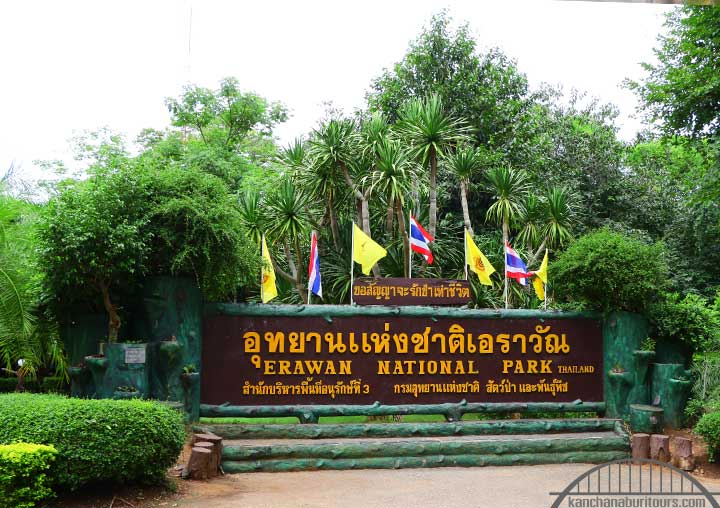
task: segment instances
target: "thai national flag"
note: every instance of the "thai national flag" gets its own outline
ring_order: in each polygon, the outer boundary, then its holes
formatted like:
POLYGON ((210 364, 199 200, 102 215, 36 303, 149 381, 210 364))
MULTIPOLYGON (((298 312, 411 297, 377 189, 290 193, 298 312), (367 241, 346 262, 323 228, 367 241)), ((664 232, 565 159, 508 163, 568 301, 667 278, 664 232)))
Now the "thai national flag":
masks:
POLYGON ((506 276, 517 280, 517 282, 523 285, 527 285, 528 281, 527 280, 531 275, 528 271, 526 265, 519 256, 512 248, 507 241, 505 245, 506 255, 506 276))
POLYGON ((317 239, 316 232, 312 231, 309 266, 308 285, 312 293, 320 297, 322 297, 321 279, 319 257, 317 247, 317 239))
POLYGON ((429 248, 428 244, 435 239, 419 224, 415 218, 411 215, 410 218, 410 246, 412 250, 422 255, 426 260, 428 264, 433 264, 433 255, 429 248))

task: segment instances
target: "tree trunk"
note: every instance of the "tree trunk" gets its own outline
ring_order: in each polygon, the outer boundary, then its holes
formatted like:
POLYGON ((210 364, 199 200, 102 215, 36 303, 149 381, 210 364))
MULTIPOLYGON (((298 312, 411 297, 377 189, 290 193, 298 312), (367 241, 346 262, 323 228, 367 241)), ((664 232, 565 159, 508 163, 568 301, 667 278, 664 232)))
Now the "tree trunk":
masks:
POLYGON ((412 211, 416 217, 419 215, 419 180, 416 178, 414 178, 412 184, 412 189, 411 194, 412 192, 413 203, 416 208, 412 211))
POLYGON ((437 190, 436 186, 437 170, 437 155, 434 147, 431 146, 429 155, 430 161, 430 168, 429 205, 429 232, 431 236, 435 237, 437 220, 437 190))
POLYGON ((465 180, 461 180, 460 182, 461 202, 465 227, 469 232, 472 237, 474 234, 471 223, 469 213, 467 196, 468 190, 468 182, 465 180))
POLYGON ((403 241, 403 268, 404 276, 407 277, 409 276, 408 270, 409 266, 409 248, 409 239, 407 235, 406 224, 404 218, 404 212, 401 205, 400 201, 396 199, 395 205, 398 224, 400 231, 401 237, 403 241))
POLYGON ((330 196, 328 202, 328 208, 329 216, 331 231, 333 239, 333 243, 336 250, 339 248, 339 231, 337 219, 334 208, 334 200, 332 196, 330 196))
POLYGON ((100 281, 98 284, 102 294, 103 303, 106 311, 109 317, 108 342, 113 343, 117 342, 119 329, 121 325, 121 321, 119 315, 118 315, 116 306, 111 302, 108 285, 104 281, 100 281))
MULTIPOLYGON (((362 230, 371 238, 369 219, 369 205, 368 201, 364 195, 360 201, 362 230)), ((374 277, 380 277, 380 273, 379 268, 376 263, 372 268, 372 272, 374 277)))
POLYGON ((650 436, 650 459, 657 460, 663 462, 669 462, 670 458, 669 439, 668 435, 655 434, 650 436))
POLYGON ((394 220, 394 211, 393 204, 391 203, 387 205, 386 216, 386 220, 385 229, 387 238, 390 239, 392 238, 392 229, 394 220))
POLYGON ((210 449, 198 447, 193 447, 191 450, 191 454, 186 469, 186 473, 192 480, 204 480, 208 478, 212 452, 210 449))
MULTIPOLYGON (((290 247, 288 242, 286 239, 283 245, 291 275, 290 282, 294 285, 296 290, 304 303, 307 303, 307 295, 303 284, 302 283, 301 276, 294 259, 293 259, 290 247)), ((298 249, 299 243, 297 237, 295 240, 296 250, 298 249)))
POLYGON ((675 447, 673 464, 683 470, 687 471, 691 471, 694 469, 695 465, 694 457, 692 449, 692 440, 687 438, 680 437, 676 437, 673 439, 675 447))
POLYGON ((544 251, 546 246, 547 238, 544 238, 542 242, 538 248, 528 261, 527 265, 528 267, 532 266, 539 257, 543 252, 544 251))
POLYGON ((636 458, 645 459, 649 458, 650 454, 649 446, 650 440, 650 435, 646 433, 636 433, 632 435, 631 442, 632 458, 636 458))
POLYGON ((371 236, 369 218, 369 204, 367 200, 364 196, 361 202, 361 212, 362 228, 365 233, 369 236, 371 236))

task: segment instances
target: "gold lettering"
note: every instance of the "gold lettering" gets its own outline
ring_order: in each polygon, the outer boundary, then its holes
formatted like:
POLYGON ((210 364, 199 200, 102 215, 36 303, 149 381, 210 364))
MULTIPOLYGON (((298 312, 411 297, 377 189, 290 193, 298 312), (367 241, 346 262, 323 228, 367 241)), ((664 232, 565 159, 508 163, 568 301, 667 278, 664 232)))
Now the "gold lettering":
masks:
POLYGON ((451 361, 447 360, 444 360, 440 362, 440 374, 452 374, 451 369, 451 361))
POLYGON ((387 360, 380 360, 376 363, 378 363, 378 374, 383 375, 383 374, 388 375, 390 374, 389 369, 389 363, 391 363, 387 360))
POLYGON ((275 374, 275 365, 276 361, 266 361, 268 360, 264 361, 264 374, 266 375, 271 374, 275 374))
POLYGON ((455 363, 456 365, 455 370, 455 374, 465 374, 464 362, 460 361, 456 361, 455 363))
POLYGON ((304 362, 306 367, 309 374, 320 374, 322 367, 323 361, 317 360, 307 360, 304 362))
POLYGON ((291 362, 286 360, 283 360, 279 361, 279 367, 278 374, 281 375, 289 375, 290 373, 290 364, 291 362))
POLYGON ((503 366, 503 374, 507 374, 508 373, 508 369, 515 363, 511 360, 502 360, 503 366))
POLYGON ((341 360, 340 363, 340 370, 339 374, 342 375, 350 375, 351 373, 351 366, 352 360, 341 360))
POLYGON ((468 374, 479 374, 479 372, 476 367, 475 369, 474 363, 474 360, 469 360, 468 363, 468 374))

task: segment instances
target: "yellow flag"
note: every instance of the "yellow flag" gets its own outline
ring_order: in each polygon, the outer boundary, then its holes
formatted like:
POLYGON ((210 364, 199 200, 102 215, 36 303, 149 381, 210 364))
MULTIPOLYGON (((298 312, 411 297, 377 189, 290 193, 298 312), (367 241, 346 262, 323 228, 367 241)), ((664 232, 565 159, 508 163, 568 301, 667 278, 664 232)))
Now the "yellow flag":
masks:
POLYGON ((372 268, 379 260, 387 255, 387 251, 381 246, 375 242, 356 225, 353 222, 353 261, 362 265, 362 271, 365 275, 369 274, 372 268))
POLYGON ((277 296, 276 278, 271 258, 265 241, 265 237, 263 235, 262 242, 262 267, 261 272, 262 280, 261 295, 263 304, 268 302, 277 296))
POLYGON ((532 278, 532 283, 537 296, 539 300, 544 301, 545 297, 544 285, 538 274, 536 272, 536 276, 532 278))
POLYGON ((544 257, 540 267, 535 273, 540 279, 543 283, 547 284, 547 279, 548 257, 548 253, 546 248, 544 257))
POLYGON ((541 301, 545 299, 545 290, 544 286, 547 282, 547 276, 548 254, 546 249, 543 260, 539 269, 534 272, 535 276, 532 282, 537 296, 541 301))
POLYGON ((490 275, 496 271, 474 242, 467 229, 465 231, 465 252, 466 264, 469 265, 470 269, 477 274, 481 284, 492 286, 490 275))

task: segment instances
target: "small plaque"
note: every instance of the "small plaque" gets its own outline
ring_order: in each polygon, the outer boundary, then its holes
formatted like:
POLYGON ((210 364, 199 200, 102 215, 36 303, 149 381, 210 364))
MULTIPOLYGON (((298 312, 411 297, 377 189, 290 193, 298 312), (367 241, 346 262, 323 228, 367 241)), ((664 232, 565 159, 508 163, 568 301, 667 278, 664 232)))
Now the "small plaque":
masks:
POLYGON ((125 350, 125 364, 142 364, 146 363, 146 351, 145 346, 127 346, 125 350))
POLYGON ((353 284, 353 301, 359 305, 429 305, 433 306, 450 305, 465 305, 471 301, 470 283, 466 280, 461 280, 422 278, 413 279, 403 278, 361 278, 355 280, 353 284))

